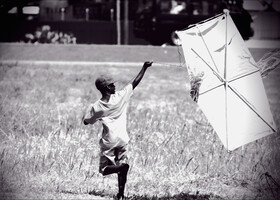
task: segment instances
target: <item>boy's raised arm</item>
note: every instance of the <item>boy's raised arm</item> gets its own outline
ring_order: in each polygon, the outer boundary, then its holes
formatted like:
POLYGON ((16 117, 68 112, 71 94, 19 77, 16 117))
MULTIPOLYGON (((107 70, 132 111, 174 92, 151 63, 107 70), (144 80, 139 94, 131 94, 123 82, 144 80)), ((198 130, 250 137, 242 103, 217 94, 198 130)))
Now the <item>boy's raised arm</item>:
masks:
POLYGON ((140 71, 136 77, 133 81, 132 83, 133 89, 139 84, 143 77, 148 67, 152 66, 152 63, 154 62, 150 61, 146 61, 143 65, 142 69, 140 71))

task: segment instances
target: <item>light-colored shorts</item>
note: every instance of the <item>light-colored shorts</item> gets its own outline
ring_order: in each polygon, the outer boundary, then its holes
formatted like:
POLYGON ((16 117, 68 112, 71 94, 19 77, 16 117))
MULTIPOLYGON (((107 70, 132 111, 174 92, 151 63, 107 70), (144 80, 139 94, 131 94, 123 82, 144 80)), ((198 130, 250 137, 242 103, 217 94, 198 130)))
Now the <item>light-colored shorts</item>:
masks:
POLYGON ((126 146, 111 148, 113 149, 105 150, 105 151, 101 149, 99 167, 99 172, 104 175, 104 171, 107 166, 113 166, 111 165, 118 166, 122 164, 127 164, 128 160, 127 153, 127 145, 124 145, 126 146))

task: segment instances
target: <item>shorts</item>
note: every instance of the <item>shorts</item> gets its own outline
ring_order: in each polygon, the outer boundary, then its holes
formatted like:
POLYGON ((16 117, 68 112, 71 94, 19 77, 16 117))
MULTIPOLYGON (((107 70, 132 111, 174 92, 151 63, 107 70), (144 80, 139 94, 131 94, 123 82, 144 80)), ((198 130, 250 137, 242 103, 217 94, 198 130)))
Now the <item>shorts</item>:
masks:
POLYGON ((103 150, 101 149, 100 159, 99 166, 99 172, 104 175, 104 171, 107 166, 113 166, 111 165, 118 166, 122 164, 127 164, 128 161, 127 152, 126 146, 118 147, 113 148, 108 150, 103 150))

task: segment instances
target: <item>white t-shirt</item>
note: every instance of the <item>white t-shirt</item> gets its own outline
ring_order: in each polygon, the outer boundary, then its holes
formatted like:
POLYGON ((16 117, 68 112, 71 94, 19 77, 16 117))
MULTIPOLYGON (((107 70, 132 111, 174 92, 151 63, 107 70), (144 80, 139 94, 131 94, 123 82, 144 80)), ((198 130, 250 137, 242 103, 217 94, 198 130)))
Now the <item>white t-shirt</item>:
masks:
POLYGON ((123 146, 127 144, 129 140, 129 138, 126 127, 127 117, 126 113, 130 97, 132 96, 133 92, 132 84, 129 84, 121 90, 116 92, 110 96, 109 102, 106 102, 99 100, 93 104, 90 114, 91 114, 91 117, 94 117, 94 121, 101 120, 103 127, 102 137, 100 140, 100 144, 102 149, 109 149, 120 146, 123 146))

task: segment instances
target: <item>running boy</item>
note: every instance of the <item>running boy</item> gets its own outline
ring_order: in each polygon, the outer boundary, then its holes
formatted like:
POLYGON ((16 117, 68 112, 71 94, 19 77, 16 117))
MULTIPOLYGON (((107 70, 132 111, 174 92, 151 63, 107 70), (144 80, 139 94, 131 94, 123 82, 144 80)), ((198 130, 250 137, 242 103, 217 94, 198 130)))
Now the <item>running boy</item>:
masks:
POLYGON ((127 121, 126 113, 130 97, 131 97, 135 88, 139 83, 142 79, 148 67, 152 66, 152 62, 146 61, 138 74, 135 79, 121 90, 117 91, 115 90, 114 79, 104 76, 97 78, 95 82, 96 88, 100 91, 102 96, 100 100, 96 101, 93 105, 90 112, 90 117, 83 120, 85 125, 92 124, 99 120, 102 122, 103 127, 102 136, 100 140, 100 157, 99 170, 104 176, 109 174, 118 173, 118 181, 119 191, 117 195, 117 199, 124 199, 124 191, 127 178, 127 173, 129 169, 126 147, 129 141, 129 137, 126 128, 126 119, 127 121))

